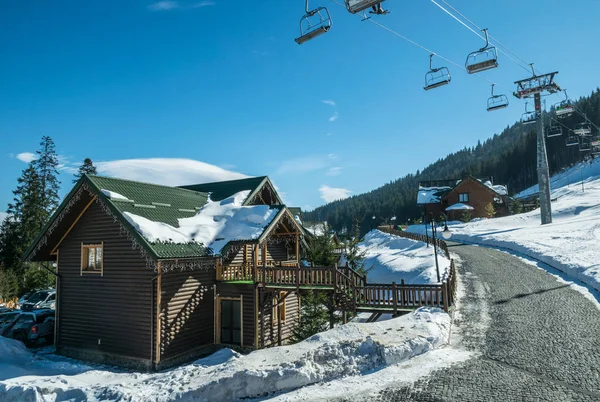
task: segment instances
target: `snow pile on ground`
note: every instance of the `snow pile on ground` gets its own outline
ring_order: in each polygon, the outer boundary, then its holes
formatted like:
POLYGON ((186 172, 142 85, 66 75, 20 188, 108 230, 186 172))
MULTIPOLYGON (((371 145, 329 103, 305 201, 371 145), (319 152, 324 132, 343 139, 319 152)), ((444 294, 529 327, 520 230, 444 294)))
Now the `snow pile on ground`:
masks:
POLYGON ((188 365, 158 373, 127 373, 110 370, 92 370, 86 366, 81 366, 80 372, 74 375, 56 375, 56 369, 52 367, 63 363, 44 361, 37 365, 36 373, 27 373, 25 377, 9 376, 7 380, 0 382, 0 401, 32 401, 91 400, 166 401, 185 399, 203 401, 231 401, 246 397, 255 397, 292 390, 307 385, 340 378, 349 375, 364 375, 387 366, 396 364, 440 347, 448 342, 450 329, 450 317, 439 308, 422 308, 411 314, 383 322, 369 323, 350 323, 316 335, 295 345, 259 350, 243 356, 226 349, 188 365), (39 373, 41 367, 46 367, 47 374, 39 373))
MULTIPOLYGON (((372 268, 367 275, 367 283, 399 283, 403 280, 410 284, 422 284, 437 283, 437 278, 434 251, 432 246, 427 247, 426 243, 396 236, 377 230, 373 230, 367 234, 362 242, 358 245, 359 251, 365 253, 365 268, 372 268)), ((442 281, 450 264, 450 260, 438 249, 438 260, 442 281)), ((344 265, 346 260, 342 257, 339 264, 344 265)))
POLYGON ((237 193, 232 196, 216 203, 210 200, 195 216, 178 220, 179 227, 174 227, 166 223, 156 222, 129 212, 124 212, 124 215, 140 234, 152 243, 160 242, 187 243, 196 242, 210 247, 217 255, 228 242, 236 240, 253 240, 258 238, 272 221, 279 210, 272 209, 267 205, 246 206, 242 205, 251 191, 246 190, 237 193))
POLYGON ((22 363, 26 362, 31 361, 33 357, 29 350, 26 348, 22 342, 0 336, 0 364, 9 363, 22 363))
MULTIPOLYGON (((485 219, 470 223, 452 222, 448 224, 452 234, 450 241, 467 242, 509 249, 541 261, 600 291, 600 216, 600 178, 587 180, 584 193, 579 186, 562 187, 552 191, 552 198, 557 200, 552 203, 553 223, 541 226, 540 209, 526 213, 495 219, 485 219)), ((424 225, 412 225, 407 230, 411 232, 424 233, 424 225)))

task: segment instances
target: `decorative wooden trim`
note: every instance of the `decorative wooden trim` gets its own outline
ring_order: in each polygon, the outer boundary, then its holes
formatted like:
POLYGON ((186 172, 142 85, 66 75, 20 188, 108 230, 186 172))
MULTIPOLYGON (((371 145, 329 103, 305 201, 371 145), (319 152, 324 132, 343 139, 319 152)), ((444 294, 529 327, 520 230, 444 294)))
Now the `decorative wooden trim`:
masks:
POLYGON ((51 254, 55 253, 62 242, 74 227, 83 215, 91 205, 97 198, 97 196, 94 196, 84 208, 80 213, 75 220, 61 238, 57 244, 52 250, 50 253, 51 254))
POLYGON ((159 260, 157 263, 157 267, 158 273, 157 278, 156 307, 157 305, 156 314, 156 361, 157 365, 160 362, 162 353, 161 348, 161 322, 162 298, 161 291, 162 293, 162 276, 161 263, 159 260))

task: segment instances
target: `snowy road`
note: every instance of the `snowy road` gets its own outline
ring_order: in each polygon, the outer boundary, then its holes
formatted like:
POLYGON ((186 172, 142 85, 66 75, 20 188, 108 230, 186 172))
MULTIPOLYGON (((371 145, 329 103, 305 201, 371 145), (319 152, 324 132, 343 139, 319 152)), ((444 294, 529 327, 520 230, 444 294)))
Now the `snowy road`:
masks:
MULTIPOLYGON (((363 395, 363 400, 396 401, 434 401, 438 402, 481 401, 600 401, 600 308, 567 284, 557 281, 554 277, 519 258, 503 252, 475 246, 453 245, 451 250, 462 258, 460 270, 465 291, 460 314, 455 323, 462 335, 454 337, 453 346, 477 352, 478 356, 467 361, 433 373, 410 386, 400 383, 388 387, 377 394, 363 395)), ((354 395, 351 400, 362 399, 354 395)))

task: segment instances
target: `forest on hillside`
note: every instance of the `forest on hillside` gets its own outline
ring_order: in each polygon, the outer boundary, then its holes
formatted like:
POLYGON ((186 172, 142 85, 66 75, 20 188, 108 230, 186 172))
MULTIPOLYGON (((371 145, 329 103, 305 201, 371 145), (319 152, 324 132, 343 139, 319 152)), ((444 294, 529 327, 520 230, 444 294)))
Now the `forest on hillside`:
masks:
MULTIPOLYGON (((327 221, 330 227, 338 231, 353 227, 353 222, 359 222, 363 233, 395 216, 398 224, 419 218, 421 213, 416 201, 419 182, 433 180, 459 179, 469 174, 478 177, 493 177, 494 184, 506 184, 511 195, 537 184, 536 155, 536 140, 535 125, 527 125, 517 122, 485 141, 451 154, 412 174, 409 174, 372 191, 330 203, 303 214, 303 220, 307 222, 320 221, 327 221)), ((547 138, 546 142, 550 173, 553 174, 582 160, 587 155, 579 151, 578 147, 565 147, 565 132, 562 136, 547 138)), ((565 126, 571 128, 584 121, 583 112, 593 123, 600 124, 600 89, 596 89, 590 96, 579 99, 574 105, 579 112, 559 120, 565 126)), ((545 127, 549 126, 551 117, 556 117, 552 107, 543 114, 545 127)))

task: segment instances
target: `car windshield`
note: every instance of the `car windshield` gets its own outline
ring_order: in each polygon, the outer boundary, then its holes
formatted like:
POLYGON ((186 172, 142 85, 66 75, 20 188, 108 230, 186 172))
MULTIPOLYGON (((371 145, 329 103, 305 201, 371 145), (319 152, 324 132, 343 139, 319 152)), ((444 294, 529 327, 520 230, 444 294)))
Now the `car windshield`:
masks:
POLYGON ((46 299, 48 292, 37 292, 27 300, 30 303, 36 303, 46 299))

